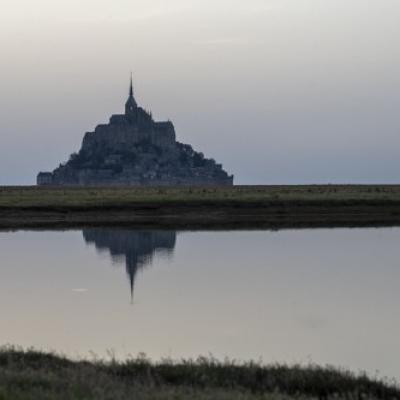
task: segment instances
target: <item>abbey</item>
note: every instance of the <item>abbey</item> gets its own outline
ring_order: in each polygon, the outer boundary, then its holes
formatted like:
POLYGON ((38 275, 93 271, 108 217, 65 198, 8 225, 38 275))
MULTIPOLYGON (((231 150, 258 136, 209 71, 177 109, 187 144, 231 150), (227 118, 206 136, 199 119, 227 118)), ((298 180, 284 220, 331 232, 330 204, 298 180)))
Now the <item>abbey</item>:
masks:
POLYGON ((78 153, 73 153, 67 163, 62 164, 52 172, 40 172, 37 176, 37 185, 76 185, 87 186, 132 185, 136 186, 145 185, 149 186, 182 185, 233 185, 233 177, 224 171, 221 164, 217 164, 214 160, 205 158, 203 154, 194 150, 190 145, 177 142, 173 124, 169 121, 159 122, 154 121, 151 114, 137 105, 133 92, 132 78, 131 80, 128 99, 125 105, 125 113, 121 115, 112 115, 108 124, 98 125, 93 132, 87 132, 84 136, 81 148, 78 153))

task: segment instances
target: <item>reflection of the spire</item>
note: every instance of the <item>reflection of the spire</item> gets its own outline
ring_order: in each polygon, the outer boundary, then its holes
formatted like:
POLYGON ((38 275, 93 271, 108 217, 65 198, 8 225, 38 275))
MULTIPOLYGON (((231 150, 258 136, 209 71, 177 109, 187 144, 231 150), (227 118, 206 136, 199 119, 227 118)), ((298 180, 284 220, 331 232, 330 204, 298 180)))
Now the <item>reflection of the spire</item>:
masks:
POLYGON ((122 229, 114 229, 92 228, 82 230, 84 239, 87 244, 94 244, 98 251, 108 250, 114 263, 121 263, 121 256, 124 256, 127 274, 129 279, 131 294, 131 302, 133 302, 133 293, 136 275, 138 270, 152 264, 154 254, 159 251, 167 252, 167 254, 171 254, 175 246, 176 238, 176 231, 141 231, 122 229))

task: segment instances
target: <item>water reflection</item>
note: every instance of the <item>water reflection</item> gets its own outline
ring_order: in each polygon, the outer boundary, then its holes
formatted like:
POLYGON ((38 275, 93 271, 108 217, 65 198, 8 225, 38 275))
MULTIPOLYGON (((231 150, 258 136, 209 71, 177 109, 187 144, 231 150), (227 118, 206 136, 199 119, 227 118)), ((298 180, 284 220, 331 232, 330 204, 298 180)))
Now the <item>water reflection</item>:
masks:
POLYGON ((272 362, 332 364, 356 371, 364 370, 373 375, 377 369, 381 376, 394 376, 399 379, 400 338, 400 319, 398 313, 400 302, 400 228, 380 229, 331 229, 278 231, 184 232, 172 232, 101 228, 75 231, 24 231, 0 233, 0 342, 58 351, 73 357, 87 355, 89 350, 105 358, 107 349, 113 349, 120 359, 143 351, 155 360, 168 356, 176 359, 194 357, 210 353, 221 359, 227 356, 239 360, 262 359, 267 363, 272 362), (129 306, 129 285, 135 285, 135 308, 129 306), (173 252, 173 258, 167 265, 165 257, 157 255, 173 252), (152 263, 153 267, 145 269, 145 276, 138 277, 138 271, 152 263), (111 269, 111 257, 119 265, 117 270, 111 269), (103 251, 103 257, 95 256, 96 251, 103 251), (125 279, 125 266, 129 279, 125 279))
POLYGON ((100 229, 94 228, 92 229, 85 229, 82 231, 85 242, 90 245, 93 243, 98 251, 103 251, 105 250, 109 252, 113 261, 118 264, 121 263, 121 257, 125 257, 122 261, 125 265, 130 285, 131 295, 131 300, 133 303, 133 296, 135 280, 136 275, 139 270, 152 264, 153 258, 156 253, 171 255, 174 249, 176 241, 176 231, 151 231, 149 230, 143 231, 120 229, 100 229))

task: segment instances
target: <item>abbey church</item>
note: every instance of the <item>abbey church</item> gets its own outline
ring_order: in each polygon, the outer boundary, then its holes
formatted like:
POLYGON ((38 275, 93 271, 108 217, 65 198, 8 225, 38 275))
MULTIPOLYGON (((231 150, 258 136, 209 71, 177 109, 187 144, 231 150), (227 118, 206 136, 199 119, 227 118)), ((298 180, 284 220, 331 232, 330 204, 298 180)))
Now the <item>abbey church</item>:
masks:
POLYGON ((37 185, 65 185, 96 186, 127 185, 135 186, 196 185, 233 185, 233 176, 228 174, 221 166, 212 159, 205 158, 203 154, 194 150, 190 145, 177 142, 173 124, 169 121, 159 122, 154 121, 151 114, 136 104, 133 92, 132 78, 131 80, 128 99, 125 105, 125 113, 120 115, 112 115, 108 124, 98 125, 93 132, 87 132, 84 136, 81 148, 78 153, 72 154, 67 162, 62 164, 52 172, 40 172, 37 177, 37 185))

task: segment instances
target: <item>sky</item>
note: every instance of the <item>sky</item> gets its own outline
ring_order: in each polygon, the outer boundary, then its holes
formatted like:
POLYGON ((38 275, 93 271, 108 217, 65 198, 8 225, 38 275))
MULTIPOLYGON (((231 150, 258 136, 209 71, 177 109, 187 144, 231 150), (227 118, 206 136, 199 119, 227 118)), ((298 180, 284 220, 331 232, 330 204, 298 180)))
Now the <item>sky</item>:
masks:
POLYGON ((400 1, 394 0, 66 0, 0 0, 0 185, 34 184, 37 172, 52 170, 80 147, 84 133, 107 121, 112 114, 121 113, 127 97, 130 72, 134 75, 135 97, 140 105, 151 111, 156 120, 172 119, 178 139, 222 163, 238 184, 365 183, 400 183, 400 121, 398 117, 400 108, 400 1))

